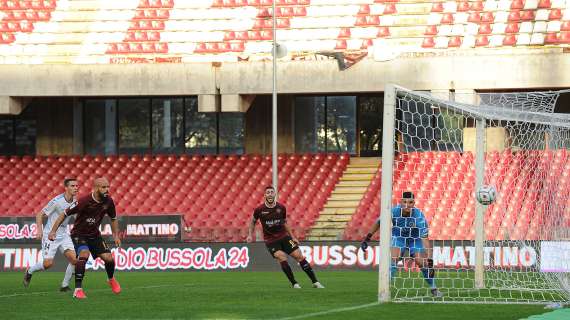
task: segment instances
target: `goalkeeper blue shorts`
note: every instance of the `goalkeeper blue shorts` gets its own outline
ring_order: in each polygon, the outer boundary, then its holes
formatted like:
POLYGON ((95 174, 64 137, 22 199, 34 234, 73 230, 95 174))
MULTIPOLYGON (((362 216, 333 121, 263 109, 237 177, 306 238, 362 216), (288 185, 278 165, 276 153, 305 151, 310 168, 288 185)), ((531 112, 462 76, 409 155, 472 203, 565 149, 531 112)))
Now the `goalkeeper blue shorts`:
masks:
POLYGON ((422 242, 421 238, 403 237, 392 237, 391 243, 391 247, 396 247, 400 249, 400 257, 404 254, 406 249, 409 250, 410 256, 414 257, 415 253, 419 253, 426 252, 422 242))

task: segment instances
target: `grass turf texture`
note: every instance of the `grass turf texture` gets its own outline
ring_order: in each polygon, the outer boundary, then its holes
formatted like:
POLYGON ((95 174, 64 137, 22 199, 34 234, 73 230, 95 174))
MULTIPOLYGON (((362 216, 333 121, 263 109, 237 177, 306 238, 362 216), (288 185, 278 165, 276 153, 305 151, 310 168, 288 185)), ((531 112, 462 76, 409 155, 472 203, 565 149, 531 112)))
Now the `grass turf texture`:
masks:
POLYGON ((59 293, 58 288, 64 273, 36 273, 29 288, 22 288, 23 273, 9 272, 0 272, 0 303, 3 307, 0 318, 5 319, 111 319, 142 318, 149 319, 180 318, 203 319, 347 319, 442 319, 519 319, 546 312, 541 305, 422 304, 411 304, 397 303, 374 305, 363 308, 323 314, 328 311, 374 303, 377 295, 377 272, 344 272, 338 271, 320 272, 316 275, 327 288, 322 290, 312 288, 305 274, 298 271, 294 272, 304 289, 292 289, 281 272, 118 272, 117 277, 124 290, 119 296, 114 295, 107 285, 105 272, 87 271, 84 286, 88 299, 81 301, 73 300, 70 293, 59 293))
POLYGON ((439 270, 436 274, 436 283, 443 294, 443 298, 435 298, 431 295, 423 277, 420 272, 398 272, 395 281, 396 288, 392 287, 392 296, 395 301, 437 302, 490 303, 522 303, 529 302, 546 304, 553 301, 565 301, 566 299, 559 290, 554 290, 543 274, 534 272, 520 272, 486 271, 485 276, 485 289, 475 289, 474 271, 443 271, 439 270), (522 285, 526 289, 519 289, 522 285))

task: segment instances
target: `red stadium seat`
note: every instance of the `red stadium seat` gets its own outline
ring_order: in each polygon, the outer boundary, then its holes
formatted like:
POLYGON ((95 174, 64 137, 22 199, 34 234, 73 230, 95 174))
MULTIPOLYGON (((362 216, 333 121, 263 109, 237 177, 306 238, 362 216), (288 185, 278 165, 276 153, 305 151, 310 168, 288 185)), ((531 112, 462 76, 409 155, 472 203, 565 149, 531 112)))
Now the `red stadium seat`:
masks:
POLYGON ((443 12, 444 10, 443 3, 441 2, 434 2, 431 9, 431 12, 443 12))
MULTIPOLYGON (((207 228, 193 234, 200 236, 233 241, 243 236, 238 229, 244 229, 253 209, 262 202, 263 188, 271 182, 270 161, 260 156, 195 156, 147 155, 110 157, 96 156, 74 157, 0 157, 0 179, 10 190, 15 190, 18 196, 7 194, 5 200, 20 207, 12 212, 7 212, 4 203, 0 203, 0 214, 33 215, 55 191, 61 189, 61 179, 70 174, 80 179, 83 191, 89 190, 92 177, 106 173, 113 173, 112 191, 121 213, 136 214, 154 214, 177 213, 183 214, 187 223, 193 227, 207 228), (221 219, 230 221, 226 229, 221 229, 217 222, 221 219), (229 203, 238 210, 230 212, 229 203), (149 185, 158 187, 149 193, 149 185)), ((472 153, 441 152, 417 153, 397 155, 401 165, 394 181, 394 195, 406 189, 417 190, 418 204, 424 211, 429 222, 431 237, 446 240, 462 239, 469 240, 473 237, 474 202, 472 198, 474 174, 472 153), (408 170, 426 170, 420 174, 411 174, 408 170)), ((513 194, 512 199, 498 199, 495 205, 491 206, 487 218, 487 226, 490 239, 503 239, 507 230, 511 239, 537 238, 543 236, 540 224, 544 222, 544 209, 536 204, 541 203, 541 193, 524 191, 539 188, 539 184, 524 186, 520 181, 533 181, 533 168, 550 166, 549 179, 557 179, 560 192, 567 192, 570 178, 565 169, 568 153, 562 151, 550 152, 487 153, 486 163, 501 194, 513 194)), ((349 155, 317 154, 313 155, 280 155, 280 196, 290 210, 291 224, 303 238, 318 216, 347 165, 349 155)), ((378 170, 344 232, 345 239, 360 240, 362 229, 371 224, 377 216, 381 174, 378 170)), ((563 223, 570 221, 570 215, 563 223)))

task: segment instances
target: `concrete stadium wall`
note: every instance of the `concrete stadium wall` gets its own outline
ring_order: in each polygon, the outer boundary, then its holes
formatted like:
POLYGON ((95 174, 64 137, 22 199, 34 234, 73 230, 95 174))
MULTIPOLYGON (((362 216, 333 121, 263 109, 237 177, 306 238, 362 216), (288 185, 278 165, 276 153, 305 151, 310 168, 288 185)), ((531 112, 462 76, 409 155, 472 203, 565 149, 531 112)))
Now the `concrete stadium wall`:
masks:
MULTIPOLYGON (((80 149, 73 147, 73 112, 66 112, 72 109, 74 97, 160 96, 183 96, 196 95, 209 98, 221 95, 223 99, 203 99, 221 102, 221 106, 204 106, 201 111, 246 111, 246 136, 245 147, 247 153, 268 153, 270 149, 270 113, 272 81, 271 62, 174 64, 97 65, 0 65, 0 114, 18 114, 27 105, 33 104, 39 100, 44 102, 35 107, 39 117, 37 154, 71 154, 80 149), (255 98, 248 108, 236 105, 255 98), (244 101, 235 100, 235 96, 244 97, 244 101), (223 105, 227 102, 233 105, 223 105)), ((281 95, 279 99, 279 152, 295 152, 293 127, 292 94, 325 94, 382 92, 386 83, 395 83, 414 90, 427 90, 449 96, 449 90, 454 90, 456 99, 468 101, 473 98, 476 90, 514 90, 570 88, 570 56, 560 49, 527 51, 515 54, 506 54, 502 51, 484 50, 471 50, 463 55, 445 56, 427 52, 421 56, 405 56, 389 61, 379 62, 372 59, 365 59, 345 71, 339 71, 336 60, 316 61, 281 61, 278 66, 278 90, 281 95)), ((568 111, 566 106, 556 111, 568 111)))
MULTIPOLYGON (((493 50, 473 51, 464 56, 440 56, 402 57, 382 63, 366 58, 346 71, 339 71, 335 60, 319 61, 285 61, 278 64, 278 90, 282 93, 318 93, 375 92, 382 91, 386 83, 395 83, 416 90, 554 88, 570 87, 570 56, 557 49, 552 51, 541 50, 517 54, 492 54, 493 50)), ((149 64, 127 65, 14 65, 0 66, 0 96, 21 97, 56 96, 128 96, 153 95, 250 94, 266 94, 271 92, 271 61, 212 64, 149 64)))

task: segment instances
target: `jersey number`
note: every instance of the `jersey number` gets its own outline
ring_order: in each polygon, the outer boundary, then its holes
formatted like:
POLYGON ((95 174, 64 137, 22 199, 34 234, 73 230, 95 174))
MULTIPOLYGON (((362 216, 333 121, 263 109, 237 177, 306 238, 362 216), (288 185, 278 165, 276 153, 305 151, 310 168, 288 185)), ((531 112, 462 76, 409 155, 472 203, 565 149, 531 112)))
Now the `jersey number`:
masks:
POLYGON ((46 255, 49 252, 51 241, 46 241, 44 244, 43 249, 46 255))

